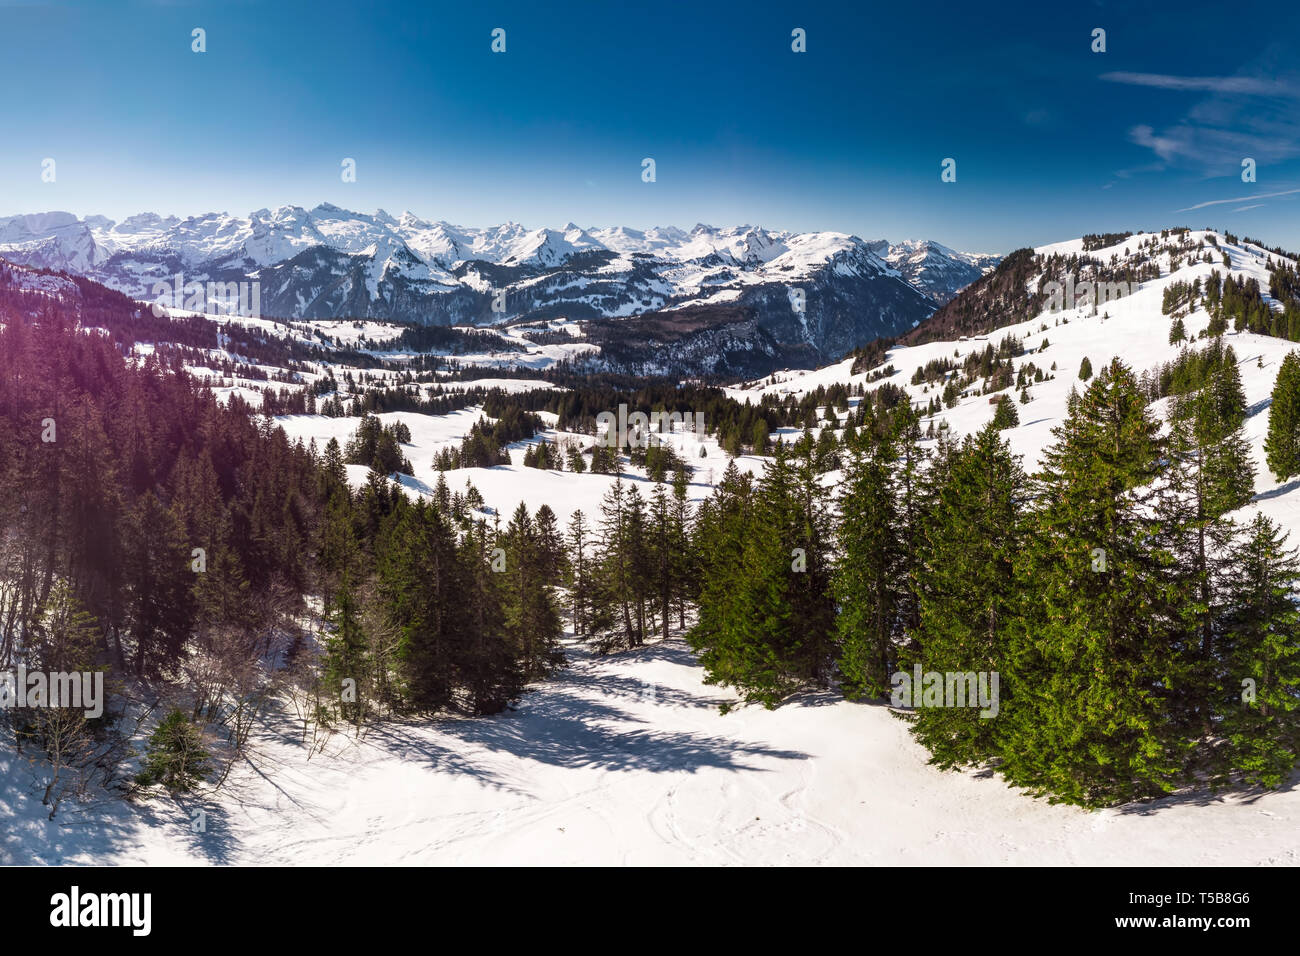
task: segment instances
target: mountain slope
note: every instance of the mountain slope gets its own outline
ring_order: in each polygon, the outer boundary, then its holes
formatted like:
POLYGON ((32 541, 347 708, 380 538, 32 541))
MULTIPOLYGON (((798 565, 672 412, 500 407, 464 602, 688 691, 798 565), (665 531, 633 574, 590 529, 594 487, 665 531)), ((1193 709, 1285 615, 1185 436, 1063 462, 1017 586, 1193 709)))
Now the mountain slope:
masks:
MULTIPOLYGON (((764 394, 800 396, 842 382, 871 389, 890 385, 901 389, 927 414, 923 426, 948 427, 957 436, 975 432, 993 418, 992 396, 1005 393, 1017 402, 1020 424, 1002 433, 1032 471, 1052 439, 1052 429, 1066 418, 1070 389, 1084 387, 1077 374, 1085 356, 1098 369, 1117 356, 1147 382, 1159 381, 1161 366, 1173 362, 1184 348, 1205 348, 1211 316, 1200 298, 1165 311, 1166 297, 1199 282, 1204 289, 1212 274, 1259 289, 1262 300, 1272 316, 1284 316, 1284 305, 1269 294, 1272 267, 1296 268, 1297 259, 1225 233, 1202 230, 1168 230, 1121 237, 1102 247, 1080 239, 1017 251, 892 347, 873 367, 854 370, 852 358, 819 369, 784 373, 734 387, 729 394, 754 401, 764 394), (1013 359, 1016 369, 1026 368, 1028 403, 1020 403, 1017 386, 994 392, 988 379, 962 377, 966 357, 999 347, 1008 336, 1024 350, 1013 359), (1078 304, 1054 310, 1046 286, 1053 281, 1064 283, 1073 276, 1076 289, 1090 277, 1133 278, 1127 294, 1107 302, 1078 304), (1189 342, 1170 344, 1170 328, 1175 314, 1183 321, 1189 342), (943 399, 947 385, 955 384, 951 407, 943 399)), ((1245 427, 1255 468, 1255 498, 1241 520, 1257 509, 1280 523, 1300 546, 1300 481, 1278 482, 1267 470, 1263 448, 1271 393, 1282 358, 1300 346, 1287 338, 1238 329, 1229 321, 1222 342, 1234 349, 1250 413, 1245 427)), ((1155 401, 1156 410, 1163 411, 1168 399, 1155 401)))
POLYGON ((181 282, 259 283, 261 315, 316 320, 351 317, 442 325, 491 325, 556 318, 596 320, 693 310, 694 320, 714 313, 717 326, 732 325, 737 310, 776 345, 753 338, 747 347, 758 352, 831 358, 864 341, 909 331, 958 288, 975 279, 993 258, 958 253, 932 242, 909 242, 896 247, 836 232, 793 234, 753 226, 634 229, 624 227, 528 229, 514 222, 476 230, 412 216, 356 213, 324 203, 312 209, 286 206, 238 217, 218 212, 182 219, 145 213, 120 221, 58 213, 0 219, 0 253, 11 262, 83 275, 146 302, 158 299, 157 289, 181 282))

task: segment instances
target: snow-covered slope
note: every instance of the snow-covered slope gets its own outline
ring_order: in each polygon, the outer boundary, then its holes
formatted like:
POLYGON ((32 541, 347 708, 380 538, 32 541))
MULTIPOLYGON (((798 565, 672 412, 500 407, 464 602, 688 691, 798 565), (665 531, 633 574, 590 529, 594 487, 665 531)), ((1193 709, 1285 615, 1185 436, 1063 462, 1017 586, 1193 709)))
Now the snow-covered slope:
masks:
POLYGON ((572 668, 525 696, 517 712, 486 718, 383 725, 356 739, 339 735, 311 759, 290 711, 257 728, 249 752, 217 797, 137 807, 115 799, 63 814, 51 824, 27 768, 0 765, 9 786, 0 791, 0 863, 326 865, 682 865, 866 864, 871 865, 1295 865, 1300 862, 1300 790, 1206 800, 1163 799, 1133 814, 1122 809, 1091 812, 1029 799, 993 777, 941 772, 926 763, 927 754, 885 707, 820 696, 770 711, 749 707, 721 717, 717 705, 733 695, 701 684, 702 672, 683 643, 675 641, 599 659, 571 644, 572 668), (205 832, 192 832, 191 816, 200 807, 206 814, 205 832))
MULTIPOLYGON (((1051 257, 1085 256, 1121 269, 1127 264, 1159 267, 1161 276, 1138 283, 1132 294, 1099 305, 1038 312, 1029 319, 972 336, 893 348, 879 365, 853 373, 851 359, 814 370, 785 372, 729 389, 734 398, 755 400, 763 393, 800 396, 823 386, 844 382, 874 388, 887 382, 906 390, 914 403, 923 408, 942 394, 944 384, 913 384, 914 373, 936 359, 960 360, 1010 335, 1022 340, 1026 351, 1015 364, 1033 363, 1051 378, 1028 386, 1029 403, 1017 405, 1020 424, 1003 433, 1028 467, 1035 467, 1052 439, 1051 430, 1064 419, 1070 389, 1083 387, 1077 376, 1085 356, 1097 370, 1117 356, 1139 375, 1175 358, 1182 346, 1169 344, 1171 318, 1162 311, 1164 291, 1175 282, 1206 282, 1212 272, 1257 281, 1268 297, 1268 261, 1295 265, 1295 261, 1246 241, 1230 241, 1221 233, 1193 229, 1182 240, 1141 232, 1105 248, 1085 249, 1082 239, 1055 243, 1033 250, 1041 264, 1051 257), (1141 248, 1154 240, 1160 251, 1141 248), (1208 251, 1212 265, 1200 260, 1208 251), (1231 265, 1221 264, 1225 252, 1231 265)), ((1263 450, 1270 396, 1281 360, 1299 345, 1284 339, 1230 330, 1223 339, 1236 353, 1249 411, 1246 428, 1254 459, 1256 499, 1246 511, 1262 511, 1280 522, 1291 534, 1292 543, 1300 546, 1300 482, 1278 483, 1266 470, 1263 450)), ((936 428, 945 422, 957 436, 974 432, 991 420, 994 409, 976 381, 952 408, 942 408, 933 418, 936 428)), ((1206 344, 1196 340, 1211 321, 1203 307, 1182 316, 1192 348, 1206 344)), ((1031 291, 1036 291, 1043 276, 1030 277, 1031 291)), ((1015 388, 1006 393, 1017 400, 1015 388)))

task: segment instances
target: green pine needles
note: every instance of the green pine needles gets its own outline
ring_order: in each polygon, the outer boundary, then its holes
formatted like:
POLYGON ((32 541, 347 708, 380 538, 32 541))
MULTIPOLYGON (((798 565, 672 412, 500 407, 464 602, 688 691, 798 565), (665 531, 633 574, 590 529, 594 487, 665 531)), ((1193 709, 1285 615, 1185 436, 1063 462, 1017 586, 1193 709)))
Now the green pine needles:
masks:
MULTIPOLYGON (((1148 410, 1148 394, 1119 359, 1086 378, 1035 475, 1026 474, 994 421, 960 442, 928 440, 912 406, 863 402, 851 415, 835 491, 817 481, 810 447, 800 457, 784 451, 756 482, 731 467, 713 496, 702 505, 691 548, 700 560, 699 619, 689 635, 711 682, 736 688, 743 700, 773 707, 806 690, 836 686, 850 699, 890 699, 939 767, 990 766, 1011 784, 1056 801, 1099 807, 1157 797, 1190 787, 1281 786, 1300 760, 1300 562, 1275 524, 1261 515, 1243 527, 1229 518, 1253 498, 1253 466, 1244 432, 1247 405, 1232 351, 1199 388, 1174 399, 1168 429, 1148 410), (952 687, 996 693, 992 707, 952 687)), ((1285 450, 1300 361, 1294 354, 1275 394, 1269 467, 1285 450)))

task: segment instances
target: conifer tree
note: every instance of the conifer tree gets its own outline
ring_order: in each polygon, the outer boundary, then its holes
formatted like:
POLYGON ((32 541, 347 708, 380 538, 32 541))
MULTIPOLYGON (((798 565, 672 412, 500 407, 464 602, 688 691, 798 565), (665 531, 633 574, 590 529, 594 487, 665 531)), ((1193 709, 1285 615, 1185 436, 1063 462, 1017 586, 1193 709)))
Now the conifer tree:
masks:
POLYGON ((921 416, 910 403, 903 403, 893 409, 888 421, 888 435, 897 461, 896 474, 896 496, 902 577, 899 593, 899 615, 897 637, 901 640, 905 632, 915 627, 919 620, 919 607, 917 602, 918 576, 922 560, 922 530, 927 512, 933 506, 934 488, 932 477, 925 473, 931 462, 930 452, 922 445, 923 435, 920 426, 921 416))
POLYGON ((499 543, 505 550, 506 571, 504 576, 505 620, 506 633, 517 649, 525 679, 530 682, 546 678, 563 665, 564 658, 560 643, 562 626, 549 581, 552 573, 549 566, 556 558, 548 554, 524 503, 520 502, 499 543))
POLYGON ((635 614, 635 647, 644 644, 649 628, 647 618, 650 603, 656 591, 652 564, 650 544, 650 521, 647 512, 647 503, 640 490, 639 483, 631 483, 626 498, 626 517, 621 545, 625 555, 625 565, 628 596, 635 614))
MULTIPOLYGON (((1008 656, 1009 629, 1021 610, 1014 568, 1022 543, 1020 504, 1025 490, 1025 475, 992 423, 963 442, 951 459, 934 508, 925 522, 926 558, 921 576, 919 625, 912 634, 916 647, 903 655, 905 669, 920 664, 922 672, 986 673, 999 675, 998 694, 1002 695, 1001 673, 1008 656)), ((968 700, 965 707, 920 707, 914 715, 913 732, 931 752, 933 762, 943 767, 982 762, 998 754, 998 714, 984 715, 968 700)))
POLYGON ((645 639, 645 601, 649 593, 649 565, 645 540, 645 516, 644 501, 635 485, 628 487, 619 478, 610 488, 601 504, 600 543, 597 574, 597 603, 613 613, 598 615, 596 621, 607 640, 606 647, 618 643, 628 647, 641 646, 645 639))
POLYGON ((173 708, 154 730, 147 743, 141 770, 135 779, 142 786, 161 785, 173 792, 182 793, 194 790, 211 772, 210 755, 203 742, 201 732, 179 709, 173 708))
POLYGON ((825 500, 810 453, 794 464, 783 449, 768 466, 755 491, 752 509, 737 499, 744 486, 733 467, 729 467, 709 515, 702 515, 703 535, 698 546, 705 559, 701 618, 689 636, 706 669, 706 682, 733 686, 746 701, 773 708, 799 689, 826 684, 833 655, 834 605, 831 597, 825 500), (703 603, 715 595, 726 602, 721 613, 703 603), (716 514, 720 526, 709 526, 716 514))
POLYGON ((896 500, 894 472, 896 461, 892 444, 872 436, 850 455, 840 486, 839 559, 832 584, 839 609, 837 620, 840 650, 839 664, 845 694, 850 698, 883 696, 887 695, 891 674, 896 670, 900 590, 904 563, 902 538, 896 500))
POLYGON ((127 592, 127 616, 135 648, 135 672, 138 677, 156 677, 180 659, 194 619, 192 558, 184 527, 173 511, 167 508, 149 490, 125 516, 124 578, 127 592))
POLYGON ((472 715, 496 714, 517 700, 524 690, 526 679, 524 664, 514 642, 508 638, 503 597, 503 575, 492 571, 489 538, 485 523, 481 521, 466 534, 463 546, 458 552, 457 589, 460 596, 456 670, 456 682, 464 691, 467 708, 472 715))
POLYGON ((1171 324, 1168 341, 1171 346, 1185 341, 1187 337, 1184 323, 1182 317, 1176 317, 1171 324))
POLYGON ((1184 687, 1191 699, 1186 708, 1189 717, 1195 714, 1207 733, 1211 731, 1207 691, 1203 682, 1212 678, 1215 619, 1219 612, 1218 597, 1222 576, 1234 573, 1222 558, 1230 543, 1234 526, 1223 516, 1246 505, 1253 497, 1253 466, 1244 432, 1245 400, 1234 356, 1230 347, 1207 383, 1196 393, 1174 402, 1169 446, 1173 465, 1169 473, 1167 490, 1159 509, 1165 525, 1165 544, 1179 559, 1171 574, 1182 574, 1194 587, 1195 599, 1183 607, 1192 633, 1188 639, 1199 645, 1198 677, 1184 687))
POLYGON ((567 466, 570 471, 576 473, 582 473, 586 471, 587 467, 580 447, 574 446, 569 449, 567 457, 567 466))
POLYGON ((456 698, 456 648, 460 639, 455 570, 457 554, 455 534, 440 512, 426 503, 408 504, 401 498, 376 546, 378 593, 387 610, 386 619, 397 635, 397 657, 399 664, 399 689, 408 708, 420 713, 435 713, 451 706, 456 698))
POLYGON ((534 519, 534 523, 540 568, 544 585, 548 587, 557 586, 560 582, 565 562, 564 544, 555 514, 548 504, 543 503, 538 508, 534 519))
POLYGON ((344 572, 336 594, 330 621, 332 630, 325 642, 325 654, 320 668, 324 699, 338 702, 338 713, 359 732, 368 704, 363 696, 369 684, 369 662, 367 658, 367 640, 361 624, 361 608, 348 573, 344 572))
POLYGON ((1190 672, 1181 607, 1194 598, 1185 579, 1168 573, 1176 558, 1162 546, 1160 520, 1153 514, 1153 486, 1165 468, 1158 424, 1146 414, 1146 401, 1132 373, 1116 358, 1089 386, 1066 421, 1054 431, 1055 443, 1046 451, 1037 483, 1032 532, 1016 572, 1019 587, 1033 596, 1009 634, 1011 706, 1004 709, 1003 772, 1012 783, 1083 805, 1103 804, 1168 792, 1184 780, 1191 747, 1178 693, 1190 672))
POLYGON ((677 610, 679 628, 686 629, 686 605, 696 598, 694 583, 696 564, 690 538, 691 508, 688 498, 689 470, 682 464, 674 473, 668 545, 670 552, 672 587, 672 598, 677 610))
POLYGON ((342 451, 336 438, 331 437, 326 445, 322 463, 325 474, 330 481, 337 485, 346 485, 346 469, 342 451))
POLYGON ((1014 403, 1005 395, 1000 397, 996 404, 994 416, 991 423, 993 428, 1000 431, 1017 426, 1019 422, 1019 415, 1014 403))
POLYGON ((921 445, 920 416, 908 405, 901 405, 883 420, 868 422, 860 433, 841 482, 841 519, 838 530, 840 559, 836 569, 834 590, 840 610, 838 621, 841 669, 846 696, 886 696, 901 646, 919 619, 918 591, 925 517, 933 502, 933 490, 925 470, 929 456, 921 445))
POLYGON ((705 672, 706 683, 728 685, 736 683, 741 675, 737 647, 744 639, 738 630, 744 610, 741 597, 734 587, 743 574, 747 532, 751 524, 752 496, 752 478, 739 471, 733 460, 727 466, 712 495, 701 504, 698 510, 692 536, 693 549, 700 561, 700 590, 697 621, 688 634, 688 642, 698 655, 705 672))
POLYGON ((1300 352, 1293 351, 1286 356, 1279 370, 1272 394, 1267 435, 1264 445, 1268 467, 1280 482, 1300 474, 1300 352))
POLYGON ((659 615, 662 638, 668 640, 671 618, 671 606, 674 582, 673 578, 674 566, 672 547, 672 517, 669 499, 666 488, 662 483, 656 483, 651 498, 648 518, 650 535, 649 555, 654 587, 654 602, 659 615))
POLYGON ((591 615, 592 587, 591 573, 590 537, 585 514, 579 508, 571 515, 566 537, 567 557, 566 586, 568 590, 571 623, 575 637, 583 637, 587 632, 591 615))
POLYGON ((1216 752, 1219 782, 1231 777, 1267 787, 1278 787, 1288 781, 1300 758, 1300 611, 1294 596, 1300 588, 1300 560, 1274 522, 1258 514, 1232 551, 1230 562, 1234 570, 1229 580, 1226 601, 1229 609, 1221 641, 1222 681, 1218 691, 1220 731, 1227 744, 1216 752))

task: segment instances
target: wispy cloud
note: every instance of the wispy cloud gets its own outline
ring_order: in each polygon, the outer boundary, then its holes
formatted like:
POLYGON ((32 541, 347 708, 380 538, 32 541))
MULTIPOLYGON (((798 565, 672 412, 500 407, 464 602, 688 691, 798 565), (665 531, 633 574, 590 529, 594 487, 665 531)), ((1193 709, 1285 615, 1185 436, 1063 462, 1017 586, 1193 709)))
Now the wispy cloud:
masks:
MULTIPOLYGON (((1244 197, 1237 197, 1205 201, 1176 211, 1181 212, 1193 211, 1213 206, 1238 203, 1242 202, 1244 197)), ((1261 194, 1250 198, 1263 199, 1272 198, 1300 193, 1300 188, 1292 188, 1285 190, 1261 194)))
POLYGON ((1238 208, 1232 211, 1236 213, 1242 212, 1268 205, 1263 203, 1244 206, 1238 208))
POLYGON ((1136 124, 1129 129, 1130 141, 1151 151, 1164 165, 1192 170, 1211 177, 1236 174, 1244 158, 1252 158, 1261 166, 1300 157, 1300 76, 1294 68, 1294 57, 1282 46, 1276 44, 1233 76, 1181 76, 1154 73, 1110 72, 1099 75, 1103 81, 1177 92, 1207 93, 1176 121, 1162 126, 1146 123, 1136 124))
POLYGON ((1263 96, 1280 96, 1300 99, 1300 86, 1282 80, 1245 76, 1223 77, 1186 77, 1170 75, 1117 71, 1101 74, 1100 79, 1108 81, 1163 89, 1263 96))

